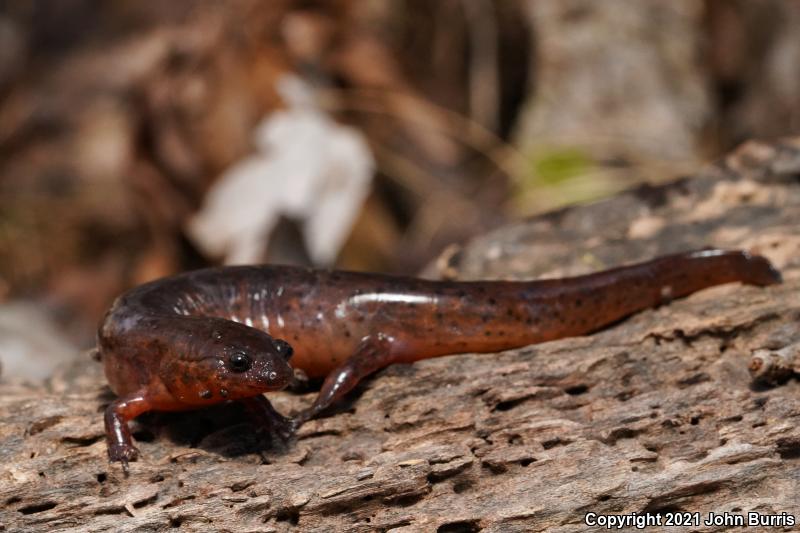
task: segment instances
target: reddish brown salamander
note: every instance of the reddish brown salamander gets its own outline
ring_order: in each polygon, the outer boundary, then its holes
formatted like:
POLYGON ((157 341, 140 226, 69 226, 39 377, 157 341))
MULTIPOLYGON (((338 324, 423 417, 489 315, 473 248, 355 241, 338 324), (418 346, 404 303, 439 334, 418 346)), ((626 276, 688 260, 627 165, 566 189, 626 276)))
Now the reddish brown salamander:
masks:
POLYGON ((288 438, 292 430, 337 401, 366 376, 390 364, 465 352, 495 352, 550 340, 589 333, 629 315, 711 286, 735 281, 762 286, 781 282, 780 274, 765 258, 740 251, 705 250, 661 257, 645 262, 572 278, 532 281, 434 281, 374 274, 318 270, 281 266, 250 266, 215 268, 186 273, 145 284, 121 296, 107 313, 98 333, 98 344, 110 387, 120 397, 107 408, 105 418, 110 460, 126 463, 138 456, 126 423, 143 412, 192 409, 229 400, 241 400, 269 430, 288 438), (291 364, 313 377, 326 377, 314 404, 290 421, 276 412, 262 393, 284 388, 292 380, 291 364))

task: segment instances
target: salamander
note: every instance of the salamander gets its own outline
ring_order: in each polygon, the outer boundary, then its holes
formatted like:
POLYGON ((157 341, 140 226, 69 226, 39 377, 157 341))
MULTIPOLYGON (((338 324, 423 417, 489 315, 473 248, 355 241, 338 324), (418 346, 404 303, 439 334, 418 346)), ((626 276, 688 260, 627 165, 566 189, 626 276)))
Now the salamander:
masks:
POLYGON ((495 352, 555 339, 591 333, 634 313, 711 286, 732 282, 764 286, 781 282, 780 273, 764 258, 743 251, 704 250, 665 256, 645 262, 575 277, 529 281, 436 281, 386 275, 282 266, 231 266, 192 271, 144 284, 120 296, 106 314, 98 330, 98 347, 110 387, 119 397, 104 411, 109 459, 126 464, 138 456, 126 423, 144 412, 193 409, 225 401, 240 401, 268 430, 287 438, 299 425, 318 415, 352 389, 364 377, 392 363, 409 363, 426 358, 470 352, 495 352), (325 378, 314 404, 291 419, 278 413, 262 393, 282 389, 293 380, 293 366, 311 377, 325 378))

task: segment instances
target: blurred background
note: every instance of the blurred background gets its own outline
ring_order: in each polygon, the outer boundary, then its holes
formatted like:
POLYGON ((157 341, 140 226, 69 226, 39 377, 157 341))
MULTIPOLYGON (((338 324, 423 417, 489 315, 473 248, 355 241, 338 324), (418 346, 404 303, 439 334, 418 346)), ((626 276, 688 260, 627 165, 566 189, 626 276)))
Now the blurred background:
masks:
POLYGON ((0 0, 0 360, 4 379, 38 380, 92 345, 97 322, 115 296, 130 286, 178 271, 218 264, 278 262, 414 274, 446 248, 511 220, 571 203, 593 200, 643 181, 656 182, 681 176, 750 137, 770 138, 798 132, 800 121, 800 2, 793 0, 435 0, 272 0, 268 1, 0 0))

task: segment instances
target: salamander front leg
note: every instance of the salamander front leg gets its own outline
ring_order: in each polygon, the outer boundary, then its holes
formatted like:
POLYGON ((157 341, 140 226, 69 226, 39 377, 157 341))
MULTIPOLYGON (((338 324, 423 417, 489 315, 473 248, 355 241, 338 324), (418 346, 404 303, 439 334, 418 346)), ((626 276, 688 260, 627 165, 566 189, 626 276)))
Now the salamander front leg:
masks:
POLYGON ((152 409, 151 404, 142 393, 134 393, 134 394, 116 399, 106 409, 104 417, 106 435, 107 439, 109 460, 113 462, 118 461, 122 463, 123 470, 128 473, 128 461, 133 461, 138 457, 139 451, 133 444, 128 422, 143 413, 152 409))
POLYGON ((395 358, 392 352, 392 338, 379 334, 374 336, 369 336, 364 339, 350 358, 328 375, 323 384, 319 394, 311 407, 301 412, 293 419, 295 428, 299 427, 310 419, 315 417, 332 404, 339 400, 357 385, 366 376, 392 363, 395 358))
POLYGON ((280 414, 271 404, 267 398, 262 395, 240 400, 255 419, 256 424, 258 428, 262 428, 271 436, 277 437, 282 444, 287 444, 292 437, 294 428, 292 419, 287 418, 280 414))

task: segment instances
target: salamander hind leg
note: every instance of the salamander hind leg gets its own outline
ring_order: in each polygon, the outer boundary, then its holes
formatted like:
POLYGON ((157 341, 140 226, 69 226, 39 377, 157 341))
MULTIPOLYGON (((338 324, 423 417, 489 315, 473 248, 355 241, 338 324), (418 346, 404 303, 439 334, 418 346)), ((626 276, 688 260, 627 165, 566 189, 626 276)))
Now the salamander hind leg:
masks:
POLYGON ((381 334, 366 337, 347 361, 330 373, 325 380, 319 394, 312 406, 296 415, 293 420, 296 429, 312 418, 317 416, 334 403, 340 400, 364 378, 374 372, 391 364, 395 359, 392 348, 393 339, 381 334))

